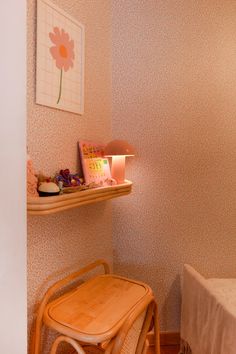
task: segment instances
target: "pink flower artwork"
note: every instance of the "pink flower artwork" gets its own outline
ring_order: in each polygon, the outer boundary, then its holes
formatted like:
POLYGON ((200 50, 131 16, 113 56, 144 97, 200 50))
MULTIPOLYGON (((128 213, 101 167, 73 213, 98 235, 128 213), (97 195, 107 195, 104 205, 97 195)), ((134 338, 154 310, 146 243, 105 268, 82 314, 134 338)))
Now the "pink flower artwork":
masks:
POLYGON ((70 68, 73 68, 73 62, 75 58, 74 49, 74 41, 70 38, 68 33, 66 33, 64 29, 59 29, 58 27, 54 27, 52 32, 49 33, 50 40, 51 40, 54 45, 55 46, 50 47, 50 52, 55 62, 56 67, 60 70, 60 82, 59 93, 57 101, 57 105, 58 104, 61 98, 62 90, 62 77, 63 69, 66 73, 70 68))

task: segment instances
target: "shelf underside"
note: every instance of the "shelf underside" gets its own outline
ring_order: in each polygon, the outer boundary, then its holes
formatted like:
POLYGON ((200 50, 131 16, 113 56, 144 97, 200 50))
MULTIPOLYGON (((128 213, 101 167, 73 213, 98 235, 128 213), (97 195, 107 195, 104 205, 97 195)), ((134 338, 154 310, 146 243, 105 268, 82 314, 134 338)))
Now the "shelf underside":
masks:
POLYGON ((27 203, 27 208, 28 214, 33 215, 46 215, 55 213, 84 205, 95 203, 126 195, 131 193, 132 187, 132 182, 126 180, 126 182, 118 185, 98 188, 92 189, 76 192, 69 194, 65 194, 57 196, 45 197, 32 197, 28 198, 27 203))

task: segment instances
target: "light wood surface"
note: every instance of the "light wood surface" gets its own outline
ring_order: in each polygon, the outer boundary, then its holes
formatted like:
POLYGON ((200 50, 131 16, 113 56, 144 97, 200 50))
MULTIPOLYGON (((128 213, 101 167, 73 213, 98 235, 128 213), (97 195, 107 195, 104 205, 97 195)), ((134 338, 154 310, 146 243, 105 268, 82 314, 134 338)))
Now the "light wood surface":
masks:
POLYGON ((49 326, 64 334, 69 334, 80 341, 91 343, 102 342, 113 337, 116 334, 124 320, 129 314, 132 309, 148 294, 152 294, 151 289, 147 286, 131 280, 113 275, 102 275, 94 278, 86 282, 73 292, 54 301, 47 306, 44 315, 44 322, 49 326))
POLYGON ((29 197, 27 200, 27 208, 28 214, 33 215, 45 215, 55 213, 73 208, 78 207, 89 204, 107 200, 115 198, 126 195, 131 193, 132 187, 132 182, 126 180, 125 183, 113 186, 104 187, 75 192, 75 193, 46 197, 29 197))

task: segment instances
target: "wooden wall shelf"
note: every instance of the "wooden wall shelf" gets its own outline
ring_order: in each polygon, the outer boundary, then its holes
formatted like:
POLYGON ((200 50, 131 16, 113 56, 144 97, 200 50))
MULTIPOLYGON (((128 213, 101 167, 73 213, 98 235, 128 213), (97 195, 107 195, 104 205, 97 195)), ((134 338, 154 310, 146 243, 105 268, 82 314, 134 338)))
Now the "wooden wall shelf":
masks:
POLYGON ((27 210, 28 214, 33 215, 46 215, 55 213, 73 208, 79 207, 85 205, 107 200, 125 195, 131 193, 132 187, 132 182, 126 180, 125 183, 113 186, 97 188, 76 192, 69 194, 65 194, 56 196, 46 197, 31 197, 27 199, 27 210))

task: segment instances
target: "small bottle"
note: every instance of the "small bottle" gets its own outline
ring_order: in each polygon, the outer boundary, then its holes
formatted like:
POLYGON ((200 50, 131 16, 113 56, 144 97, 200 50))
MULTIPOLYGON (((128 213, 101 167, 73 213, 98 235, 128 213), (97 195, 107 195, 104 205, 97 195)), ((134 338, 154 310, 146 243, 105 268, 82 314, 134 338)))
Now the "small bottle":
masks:
POLYGON ((60 188, 60 194, 59 192, 60 195, 63 194, 63 181, 59 181, 58 184, 59 190, 60 188))

